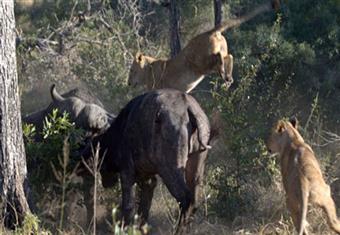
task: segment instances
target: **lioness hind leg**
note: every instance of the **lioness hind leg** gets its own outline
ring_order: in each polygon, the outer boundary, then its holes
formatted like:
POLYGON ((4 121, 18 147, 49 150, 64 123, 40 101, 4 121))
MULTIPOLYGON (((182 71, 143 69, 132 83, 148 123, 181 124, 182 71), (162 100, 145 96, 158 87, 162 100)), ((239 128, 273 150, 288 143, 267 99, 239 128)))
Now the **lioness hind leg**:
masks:
POLYGON ((228 82, 233 83, 233 79, 232 75, 233 71, 233 56, 230 54, 229 54, 225 57, 224 58, 224 62, 226 77, 228 81, 228 82))
POLYGON ((318 191, 319 196, 317 202, 322 209, 326 212, 329 226, 337 233, 340 234, 340 222, 337 217, 336 211, 335 204, 331 196, 330 189, 330 188, 327 184, 327 189, 318 191))

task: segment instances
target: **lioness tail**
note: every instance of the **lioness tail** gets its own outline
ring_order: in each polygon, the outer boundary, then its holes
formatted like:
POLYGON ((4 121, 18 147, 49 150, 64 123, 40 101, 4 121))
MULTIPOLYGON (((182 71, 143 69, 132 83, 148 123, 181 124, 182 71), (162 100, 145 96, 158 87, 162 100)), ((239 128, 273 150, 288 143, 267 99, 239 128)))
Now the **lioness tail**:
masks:
POLYGON ((235 19, 230 19, 226 21, 221 23, 220 25, 215 27, 213 31, 218 32, 222 32, 230 28, 238 26, 247 21, 262 13, 272 10, 274 7, 274 9, 278 9, 280 4, 279 5, 279 0, 274 0, 269 2, 268 2, 259 6, 249 13, 245 15, 235 19))

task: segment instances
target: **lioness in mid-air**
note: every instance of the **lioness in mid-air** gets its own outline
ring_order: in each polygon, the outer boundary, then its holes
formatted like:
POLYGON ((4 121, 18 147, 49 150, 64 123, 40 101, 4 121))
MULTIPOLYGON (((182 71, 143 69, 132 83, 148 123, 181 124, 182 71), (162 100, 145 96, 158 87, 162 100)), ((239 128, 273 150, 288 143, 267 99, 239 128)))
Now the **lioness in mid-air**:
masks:
POLYGON ((310 202, 320 207, 326 212, 329 224, 332 229, 340 235, 340 223, 337 217, 335 205, 331 197, 330 187, 325 182, 318 162, 311 147, 307 144, 304 141, 297 129, 297 120, 293 118, 290 122, 281 120, 275 125, 269 138, 267 144, 268 150, 275 153, 279 153, 283 185, 286 192, 286 203, 292 217, 295 226, 300 235, 307 234, 306 225, 307 224, 306 219, 308 204, 310 202))
POLYGON ((164 88, 174 88, 188 93, 193 89, 201 82, 205 75, 216 72, 225 80, 228 87, 233 81, 232 75, 233 65, 233 56, 228 53, 228 48, 226 40, 222 32, 228 29, 239 25, 244 22, 249 20, 259 14, 270 10, 273 8, 277 9, 279 5, 279 0, 274 0, 265 4, 261 5, 247 15, 239 18, 228 20, 211 30, 198 35, 191 40, 187 45, 176 57, 167 60, 157 59, 137 53, 131 67, 128 82, 130 86, 145 85, 150 90, 164 88))

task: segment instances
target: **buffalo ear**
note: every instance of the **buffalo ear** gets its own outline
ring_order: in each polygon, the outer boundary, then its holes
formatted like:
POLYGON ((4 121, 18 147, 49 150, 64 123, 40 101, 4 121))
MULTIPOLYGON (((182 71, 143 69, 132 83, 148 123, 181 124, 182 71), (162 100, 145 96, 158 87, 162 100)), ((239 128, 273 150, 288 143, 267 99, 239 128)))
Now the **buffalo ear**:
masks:
POLYGON ((298 128, 298 124, 299 124, 297 119, 294 115, 294 117, 290 118, 290 120, 289 120, 293 127, 296 129, 298 128))
POLYGON ((276 128, 276 132, 281 133, 285 130, 285 124, 283 120, 280 120, 277 124, 276 128))
POLYGON ((135 60, 139 63, 142 62, 143 58, 143 54, 142 54, 139 52, 137 52, 135 56, 135 60))

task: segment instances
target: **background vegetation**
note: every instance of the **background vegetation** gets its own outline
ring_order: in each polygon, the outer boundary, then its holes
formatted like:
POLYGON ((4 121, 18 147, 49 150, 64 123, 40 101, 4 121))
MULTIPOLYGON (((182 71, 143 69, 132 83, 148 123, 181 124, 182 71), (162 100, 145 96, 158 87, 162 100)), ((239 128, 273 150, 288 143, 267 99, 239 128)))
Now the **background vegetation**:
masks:
MULTIPOLYGON (((210 116, 218 110, 220 114, 221 136, 210 154, 203 191, 203 205, 197 214, 192 231, 196 234, 283 234, 292 233, 293 226, 285 207, 277 159, 267 153, 264 142, 273 122, 279 118, 296 115, 301 122, 301 132, 317 154, 339 208, 340 199, 339 164, 338 158, 339 146, 340 97, 340 0, 288 0, 283 2, 281 11, 277 13, 268 13, 225 33, 230 50, 235 59, 234 83, 229 90, 221 87, 222 81, 215 75, 208 76, 192 93, 210 116)), ((58 0, 54 1, 40 0, 18 0, 16 6, 18 41, 17 50, 23 114, 44 108, 50 102, 48 88, 52 82, 65 91, 77 87, 91 91, 103 101, 107 109, 117 114, 130 99, 143 91, 127 87, 128 70, 134 55, 138 51, 157 57, 169 57, 168 30, 168 10, 161 1, 151 0, 58 0)), ((84 221, 69 222, 78 217, 65 213, 69 223, 64 226, 60 208, 66 207, 81 214, 87 213, 83 206, 86 200, 82 190, 89 191, 87 183, 93 179, 80 179, 65 187, 56 176, 59 171, 70 181, 75 164, 63 171, 65 156, 62 151, 64 133, 63 128, 79 134, 66 119, 54 120, 49 129, 56 130, 57 138, 50 134, 43 146, 27 143, 29 172, 38 178, 32 182, 38 216, 42 230, 58 231, 87 234, 90 230, 82 225, 84 221), (32 167, 37 158, 42 167, 38 168, 32 167)), ((178 1, 181 18, 181 38, 183 46, 196 35, 213 27, 213 1, 199 0, 178 1)), ((155 234, 170 234, 177 218, 176 205, 162 184, 158 189, 150 217, 151 232, 155 234)), ((99 233, 112 229, 114 225, 107 226, 112 208, 119 203, 119 188, 112 190, 99 189, 98 221, 99 233)), ((223 2, 223 18, 226 19, 240 15, 252 9, 263 1, 236 0, 223 2)), ((310 219, 310 230, 317 234, 330 234, 319 210, 312 209, 310 219)), ((26 128, 26 134, 33 130, 26 128)))

